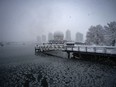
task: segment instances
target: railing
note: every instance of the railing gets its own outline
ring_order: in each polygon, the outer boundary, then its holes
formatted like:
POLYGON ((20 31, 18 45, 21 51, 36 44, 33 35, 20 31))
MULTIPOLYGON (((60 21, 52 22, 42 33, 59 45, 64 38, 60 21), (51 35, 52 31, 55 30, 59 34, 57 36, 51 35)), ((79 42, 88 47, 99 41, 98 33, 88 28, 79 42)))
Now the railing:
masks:
POLYGON ((78 46, 67 46, 63 47, 66 48, 63 50, 68 51, 75 51, 88 52, 101 53, 114 54, 116 54, 116 47, 110 46, 87 46, 82 45, 78 46))
POLYGON ((63 50, 64 49, 64 45, 62 44, 51 44, 53 45, 49 44, 45 44, 47 45, 40 45, 35 47, 35 49, 37 49, 41 51, 46 51, 59 50, 63 50))
POLYGON ((116 54, 116 46, 95 46, 81 45, 73 46, 72 44, 71 46, 69 45, 64 46, 64 44, 45 44, 43 45, 39 45, 35 47, 35 51, 37 48, 37 50, 44 51, 48 51, 59 50, 70 51, 74 52, 72 51, 85 52, 91 52, 98 53, 111 54, 116 54))

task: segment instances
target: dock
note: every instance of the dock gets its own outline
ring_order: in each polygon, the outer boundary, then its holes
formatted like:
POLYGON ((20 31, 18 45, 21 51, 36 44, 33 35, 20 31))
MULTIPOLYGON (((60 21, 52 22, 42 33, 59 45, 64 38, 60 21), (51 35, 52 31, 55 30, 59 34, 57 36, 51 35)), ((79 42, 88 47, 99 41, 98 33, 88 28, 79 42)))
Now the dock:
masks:
POLYGON ((116 47, 114 46, 94 46, 82 45, 78 45, 74 46, 76 45, 71 45, 57 44, 46 44, 42 45, 38 45, 35 47, 35 51, 36 53, 40 52, 45 53, 43 52, 54 51, 59 50, 67 53, 69 59, 70 58, 71 58, 71 53, 73 57, 72 58, 97 58, 95 57, 102 58, 111 58, 116 60, 116 47))

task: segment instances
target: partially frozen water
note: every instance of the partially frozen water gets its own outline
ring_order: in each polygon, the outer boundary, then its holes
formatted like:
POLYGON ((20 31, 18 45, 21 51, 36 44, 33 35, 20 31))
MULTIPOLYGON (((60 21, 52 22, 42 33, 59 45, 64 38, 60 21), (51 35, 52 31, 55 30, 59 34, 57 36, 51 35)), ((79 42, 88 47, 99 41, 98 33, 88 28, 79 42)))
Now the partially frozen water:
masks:
POLYGON ((28 45, 24 46, 8 46, 1 48, 0 49, 0 60, 1 58, 0 65, 0 87, 43 87, 116 87, 116 68, 114 67, 109 66, 95 63, 89 62, 88 61, 74 60, 49 56, 43 54, 37 55, 35 55, 34 50, 34 46, 32 45, 26 46, 28 45))

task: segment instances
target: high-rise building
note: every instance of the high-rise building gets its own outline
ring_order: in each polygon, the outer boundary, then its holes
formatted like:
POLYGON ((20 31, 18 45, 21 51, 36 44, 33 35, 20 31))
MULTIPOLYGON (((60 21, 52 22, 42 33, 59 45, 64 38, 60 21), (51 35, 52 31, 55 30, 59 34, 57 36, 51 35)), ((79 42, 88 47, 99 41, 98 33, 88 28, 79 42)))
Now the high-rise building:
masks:
POLYGON ((79 32, 77 32, 76 35, 76 42, 83 42, 83 34, 79 32))
POLYGON ((63 44, 67 41, 65 39, 64 41, 64 36, 63 32, 59 31, 55 31, 57 32, 54 32, 53 39, 48 41, 50 42, 48 43, 57 44, 63 44))
POLYGON ((48 35, 48 41, 53 40, 53 35, 54 34, 50 33, 48 35))
POLYGON ((42 43, 46 43, 46 35, 42 35, 42 43))
POLYGON ((63 32, 57 31, 58 32, 54 32, 54 40, 55 40, 59 41, 64 40, 64 36, 63 32))
POLYGON ((68 41, 71 41, 71 32, 72 31, 68 30, 66 32, 66 37, 64 38, 68 41))

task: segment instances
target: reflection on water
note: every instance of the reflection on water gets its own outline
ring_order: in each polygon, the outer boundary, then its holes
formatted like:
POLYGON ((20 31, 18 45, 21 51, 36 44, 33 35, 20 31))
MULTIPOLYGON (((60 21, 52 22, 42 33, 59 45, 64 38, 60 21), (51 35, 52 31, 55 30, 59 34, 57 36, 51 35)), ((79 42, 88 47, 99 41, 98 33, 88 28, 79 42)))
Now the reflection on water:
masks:
POLYGON ((33 46, 16 46, 14 47, 7 47, 3 49, 0 49, 0 52, 2 52, 2 54, 0 53, 1 58, 0 72, 0 87, 23 87, 21 86, 28 87, 115 87, 116 85, 116 68, 114 68, 110 66, 103 65, 92 63, 87 61, 75 60, 66 59, 53 57, 42 54, 37 56, 37 55, 34 54, 34 50, 33 46))

